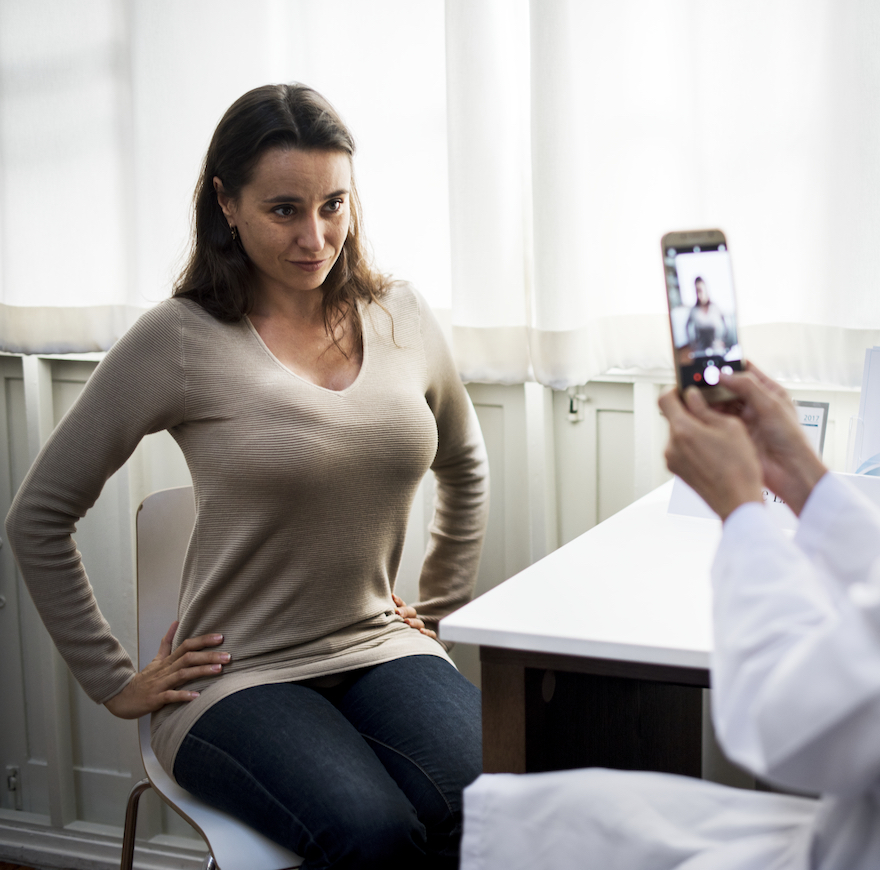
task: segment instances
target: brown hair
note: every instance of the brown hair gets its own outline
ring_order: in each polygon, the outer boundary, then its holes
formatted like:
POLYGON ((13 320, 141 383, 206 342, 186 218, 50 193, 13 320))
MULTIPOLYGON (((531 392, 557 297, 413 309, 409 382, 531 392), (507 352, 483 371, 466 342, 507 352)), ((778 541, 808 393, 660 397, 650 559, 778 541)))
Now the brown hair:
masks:
MULTIPOLYGON (((237 322, 252 310, 255 301, 253 265, 239 242, 234 240, 218 202, 213 183, 215 175, 222 181, 224 191, 235 201, 250 180, 259 158, 272 147, 344 152, 352 159, 355 149, 353 137, 333 107, 318 93, 303 84, 266 85, 249 91, 233 103, 218 124, 205 157, 193 201, 193 225, 190 258, 173 288, 173 296, 190 298, 220 320, 237 322)), ((388 287, 388 279, 374 270, 366 257, 361 231, 360 204, 353 179, 350 200, 351 223, 343 249, 321 288, 324 321, 330 336, 358 300, 378 301, 388 287)), ((360 339, 360 319, 353 318, 356 340, 360 339)))

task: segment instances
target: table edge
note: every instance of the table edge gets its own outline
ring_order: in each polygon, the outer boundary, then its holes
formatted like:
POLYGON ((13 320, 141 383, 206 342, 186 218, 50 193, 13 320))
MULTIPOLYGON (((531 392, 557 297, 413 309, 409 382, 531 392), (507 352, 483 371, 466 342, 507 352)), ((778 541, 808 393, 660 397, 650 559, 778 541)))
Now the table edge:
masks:
POLYGON ((480 659, 482 663, 513 665, 520 667, 562 671, 649 681, 708 688, 711 683, 710 668, 662 664, 535 651, 480 645, 480 659))

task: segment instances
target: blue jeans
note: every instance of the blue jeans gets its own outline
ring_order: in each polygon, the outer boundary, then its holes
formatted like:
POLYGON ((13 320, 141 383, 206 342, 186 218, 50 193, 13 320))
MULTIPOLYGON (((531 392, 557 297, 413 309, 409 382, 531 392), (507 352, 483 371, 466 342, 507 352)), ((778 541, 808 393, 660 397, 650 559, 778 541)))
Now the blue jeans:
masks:
POLYGON ((326 691, 288 682, 245 689, 218 702, 200 718, 185 739, 175 760, 174 775, 182 786, 205 801, 236 816, 270 838, 303 856, 305 868, 374 868, 410 870, 457 867, 462 825, 462 791, 481 773, 481 693, 449 663, 433 655, 417 655, 352 672, 342 685, 326 691))

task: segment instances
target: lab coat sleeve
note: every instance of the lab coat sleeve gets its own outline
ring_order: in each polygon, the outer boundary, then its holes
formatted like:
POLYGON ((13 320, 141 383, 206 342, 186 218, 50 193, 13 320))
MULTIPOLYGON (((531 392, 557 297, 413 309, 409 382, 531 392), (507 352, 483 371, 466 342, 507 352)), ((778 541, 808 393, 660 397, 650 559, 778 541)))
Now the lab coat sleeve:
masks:
POLYGON ((810 559, 834 579, 837 591, 844 591, 852 584, 865 582, 870 575, 873 565, 880 556, 880 512, 877 507, 841 479, 830 473, 825 475, 815 488, 801 513, 799 527, 794 540, 810 559))
POLYGON ((774 524, 761 504, 744 504, 727 519, 713 570, 715 645, 713 656, 713 716, 721 744, 730 757, 759 776, 794 788, 838 794, 860 793, 877 779, 880 765, 880 617, 880 586, 875 581, 880 524, 872 507, 827 474, 813 492, 804 511, 797 541, 791 539, 774 524))

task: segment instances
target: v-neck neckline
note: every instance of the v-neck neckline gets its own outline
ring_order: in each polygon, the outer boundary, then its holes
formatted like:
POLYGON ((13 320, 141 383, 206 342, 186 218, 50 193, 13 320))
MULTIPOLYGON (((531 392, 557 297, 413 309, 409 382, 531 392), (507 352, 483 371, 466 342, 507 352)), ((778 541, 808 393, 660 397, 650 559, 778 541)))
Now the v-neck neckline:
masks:
POLYGON ((355 388, 362 379, 368 360, 368 343, 360 303, 356 300, 355 307, 355 314, 359 318, 361 329, 362 358, 359 370, 354 380, 348 386, 341 390, 336 390, 322 386, 310 380, 283 363, 268 346, 248 316, 243 317, 250 331, 268 356, 278 367, 305 384, 327 393, 339 395, 344 395, 355 388))

